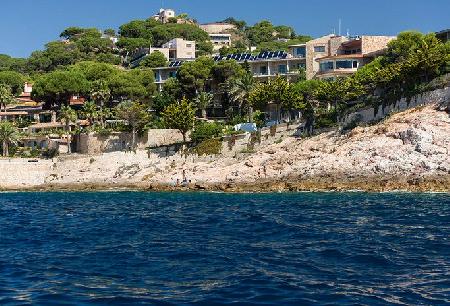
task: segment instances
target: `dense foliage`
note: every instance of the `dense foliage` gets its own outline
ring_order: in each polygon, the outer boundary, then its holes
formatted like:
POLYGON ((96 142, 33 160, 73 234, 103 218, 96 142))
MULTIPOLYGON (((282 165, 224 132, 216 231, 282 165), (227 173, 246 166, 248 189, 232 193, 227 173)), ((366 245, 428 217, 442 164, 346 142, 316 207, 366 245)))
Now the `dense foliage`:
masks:
MULTIPOLYGON (((251 121, 262 128, 269 119, 269 108, 276 111, 276 120, 281 120, 283 112, 301 112, 307 133, 312 133, 313 129, 332 126, 347 112, 358 107, 385 105, 392 103, 402 97, 408 97, 425 90, 431 80, 450 71, 450 43, 444 44, 432 34, 422 34, 418 32, 404 32, 388 45, 387 52, 362 68, 353 76, 331 80, 304 80, 304 75, 300 75, 294 81, 279 77, 259 83, 250 72, 248 63, 241 64, 233 60, 214 62, 210 55, 213 48, 208 35, 186 16, 179 16, 164 24, 152 19, 131 21, 119 27, 119 31, 108 29, 102 32, 94 28, 69 27, 62 32, 59 41, 49 42, 42 51, 33 52, 28 59, 12 58, 6 55, 0 55, 0 104, 2 111, 22 92, 24 81, 33 82, 33 98, 44 103, 44 108, 58 111, 61 120, 66 123, 66 130, 70 130, 70 123, 79 118, 87 120, 93 130, 107 132, 106 121, 114 118, 125 122, 119 127, 133 133, 132 147, 136 147, 136 134, 149 127, 157 126, 178 129, 186 140, 188 132, 192 130, 192 139, 197 142, 204 142, 221 136, 225 127, 221 124, 203 122, 210 117, 219 118, 231 125, 251 121), (153 68, 167 66, 168 62, 162 53, 154 52, 142 59, 137 69, 129 70, 130 58, 141 48, 160 47, 171 39, 179 37, 196 41, 198 58, 194 61, 185 62, 179 69, 175 77, 167 81, 160 92, 156 90, 153 68), (86 99, 86 103, 76 109, 70 107, 70 99, 74 96, 86 99), (195 117, 202 117, 203 121, 196 121, 195 117)), ((250 27, 244 21, 228 18, 223 21, 234 24, 237 28, 229 31, 233 36, 233 47, 220 49, 220 53, 247 52, 250 46, 255 46, 257 51, 268 50, 286 50, 289 45, 307 42, 311 37, 303 35, 297 35, 292 27, 281 25, 277 26, 268 21, 261 21, 250 27)))

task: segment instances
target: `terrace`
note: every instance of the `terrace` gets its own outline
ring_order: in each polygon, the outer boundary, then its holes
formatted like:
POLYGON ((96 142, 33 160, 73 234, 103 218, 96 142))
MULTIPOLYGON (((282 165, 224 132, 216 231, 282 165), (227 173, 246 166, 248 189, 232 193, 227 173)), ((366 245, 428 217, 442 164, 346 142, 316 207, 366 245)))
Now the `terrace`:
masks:
POLYGON ((344 55, 328 56, 316 60, 319 64, 319 70, 316 76, 320 79, 325 79, 339 77, 343 77, 354 73, 361 67, 367 63, 367 59, 364 55, 360 54, 348 54, 344 55))

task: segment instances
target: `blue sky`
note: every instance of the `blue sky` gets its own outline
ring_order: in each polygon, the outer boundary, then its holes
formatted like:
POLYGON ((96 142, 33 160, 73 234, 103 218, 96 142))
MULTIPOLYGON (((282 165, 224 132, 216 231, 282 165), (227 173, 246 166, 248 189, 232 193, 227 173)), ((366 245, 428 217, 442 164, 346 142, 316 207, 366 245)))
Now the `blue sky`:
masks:
POLYGON ((275 24, 285 24, 293 26, 297 32, 311 35, 315 37, 330 33, 333 28, 338 28, 338 19, 342 18, 342 32, 345 33, 349 28, 351 34, 379 34, 394 35, 400 31, 412 29, 428 32, 450 28, 450 0, 323 0, 317 1, 287 0, 122 0, 2 0, 0 6, 0 53, 8 54, 17 57, 27 57, 33 50, 42 49, 46 42, 58 39, 59 33, 68 26, 75 26, 106 28, 116 28, 129 20, 147 18, 160 8, 163 1, 165 7, 174 8, 178 13, 185 12, 202 23, 220 20, 230 16, 246 20, 250 25, 262 19, 270 20, 275 24))

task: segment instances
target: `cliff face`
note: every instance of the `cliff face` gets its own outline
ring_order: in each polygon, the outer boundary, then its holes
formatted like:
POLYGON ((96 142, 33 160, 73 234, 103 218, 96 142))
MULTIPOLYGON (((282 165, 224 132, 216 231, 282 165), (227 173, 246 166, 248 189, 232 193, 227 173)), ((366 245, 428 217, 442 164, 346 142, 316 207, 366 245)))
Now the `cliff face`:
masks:
POLYGON ((368 127, 359 127, 346 133, 332 132, 305 139, 289 137, 278 143, 267 146, 252 154, 239 154, 235 157, 220 156, 197 159, 177 155, 169 158, 161 158, 156 155, 147 156, 147 152, 129 153, 114 153, 92 156, 75 156, 62 158, 54 163, 41 164, 38 171, 31 171, 36 165, 25 163, 13 164, 0 161, 0 188, 6 189, 21 188, 88 188, 133 187, 148 189, 174 189, 177 179, 182 183, 184 176, 190 182, 189 187, 195 189, 239 191, 300 190, 350 190, 354 189, 379 191, 398 190, 425 191, 450 191, 450 115, 446 112, 436 110, 436 106, 427 106, 396 114, 376 125, 368 127))
POLYGON ((418 190, 450 191, 450 117, 448 113, 436 110, 434 106, 426 106, 397 114, 377 125, 369 127, 359 127, 345 134, 333 132, 302 140, 289 138, 279 144, 275 144, 258 153, 248 157, 247 159, 225 167, 219 162, 209 168, 214 170, 201 169, 201 177, 208 176, 208 182, 228 182, 227 189, 239 189, 239 183, 251 186, 256 190, 264 190, 264 188, 299 190, 320 189, 407 190, 418 190))

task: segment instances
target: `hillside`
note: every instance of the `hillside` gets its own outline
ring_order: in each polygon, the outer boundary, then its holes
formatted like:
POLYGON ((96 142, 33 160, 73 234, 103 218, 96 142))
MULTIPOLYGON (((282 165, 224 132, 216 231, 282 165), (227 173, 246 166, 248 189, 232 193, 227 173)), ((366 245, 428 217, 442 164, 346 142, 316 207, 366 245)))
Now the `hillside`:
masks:
POLYGON ((209 158, 193 163, 191 157, 186 159, 178 155, 170 159, 159 158, 155 155, 148 157, 146 152, 130 153, 113 153, 96 156, 75 156, 62 158, 54 163, 44 161, 34 164, 16 160, 0 162, 0 189, 65 189, 102 189, 120 187, 164 190, 173 189, 177 179, 182 180, 184 169, 187 179, 191 181, 189 189, 235 191, 305 190, 351 190, 386 191, 399 190, 422 191, 450 191, 450 115, 443 111, 439 111, 434 107, 428 106, 396 114, 383 122, 374 126, 357 128, 345 134, 331 132, 305 139, 287 138, 280 143, 275 143, 253 154, 243 154, 236 158, 219 156, 213 159, 209 158))

